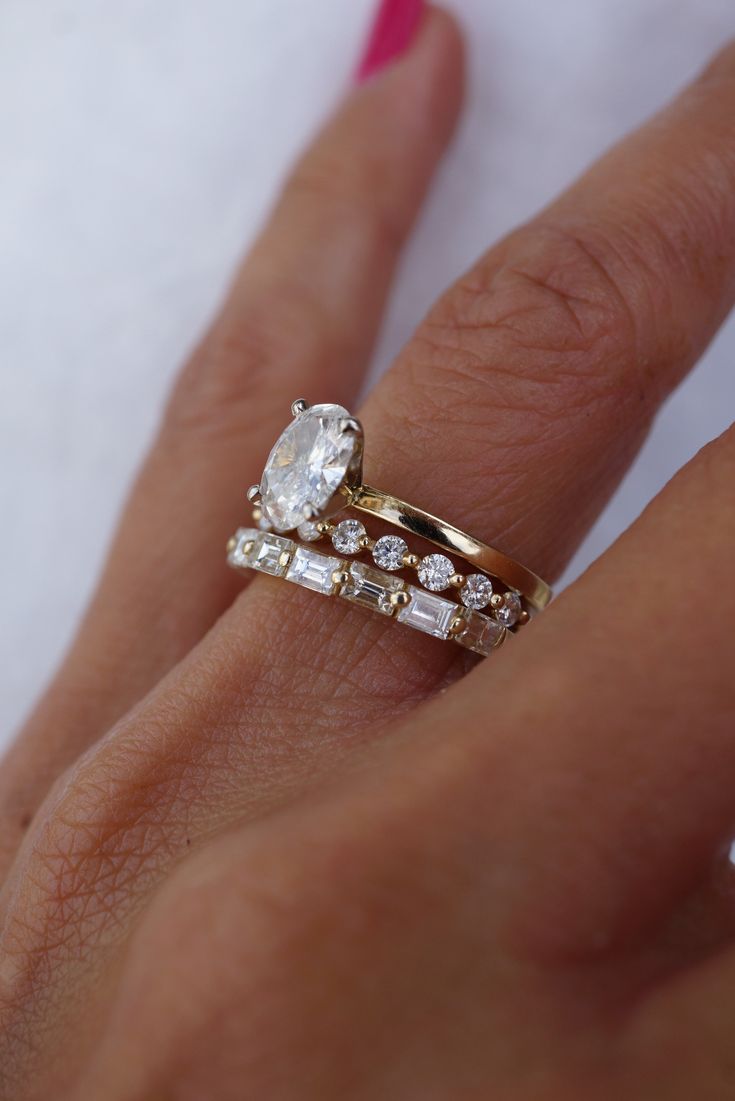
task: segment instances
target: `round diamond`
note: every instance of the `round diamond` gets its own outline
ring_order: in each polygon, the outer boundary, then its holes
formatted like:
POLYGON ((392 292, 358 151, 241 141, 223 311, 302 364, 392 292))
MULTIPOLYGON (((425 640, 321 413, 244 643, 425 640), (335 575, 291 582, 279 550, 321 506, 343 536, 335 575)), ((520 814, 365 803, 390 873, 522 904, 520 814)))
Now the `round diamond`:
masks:
POLYGON ((395 571, 404 567, 403 558, 408 550, 408 545, 402 538, 392 535, 385 535, 378 539, 372 552, 375 563, 384 570, 395 571))
POLYGON ((297 527, 297 532, 301 539, 305 541, 310 542, 318 540, 321 536, 316 523, 310 521, 306 521, 297 527))
POLYGON ((496 617, 501 624, 508 628, 512 627, 517 622, 522 611, 522 606, 521 599, 518 593, 511 591, 507 591, 503 596, 503 604, 496 609, 496 617))
POLYGON ((260 485, 263 509, 275 530, 287 532, 306 520, 321 516, 359 461, 362 445, 362 439, 359 426, 345 409, 339 405, 323 404, 311 407, 297 416, 282 433, 269 455, 260 485))
POLYGON ((332 544, 337 551, 344 554, 357 554, 361 549, 361 540, 366 536, 366 530, 363 524, 358 520, 350 519, 341 521, 336 527, 332 535, 332 544))
POLYGON ((432 591, 441 591, 449 587, 449 580, 455 573, 454 565, 446 556, 439 554, 431 554, 423 558, 418 568, 418 577, 424 587, 432 591))
POLYGON ((468 577, 460 592, 462 603, 468 608, 479 610, 487 606, 490 602, 493 592, 493 586, 489 578, 482 574, 473 574, 468 577))

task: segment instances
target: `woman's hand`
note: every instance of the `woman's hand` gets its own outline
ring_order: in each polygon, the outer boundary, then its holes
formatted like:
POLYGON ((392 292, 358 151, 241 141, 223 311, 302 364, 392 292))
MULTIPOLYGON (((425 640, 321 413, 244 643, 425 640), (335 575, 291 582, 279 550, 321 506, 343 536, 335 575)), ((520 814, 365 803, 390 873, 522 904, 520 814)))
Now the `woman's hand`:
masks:
MULTIPOLYGON (((735 690, 732 667, 735 434, 725 433, 678 476, 627 535, 546 613, 463 679, 457 650, 354 608, 260 576, 239 596, 221 558, 243 488, 255 479, 296 395, 350 403, 359 387, 398 253, 457 117, 461 95, 461 49, 451 20, 433 8, 420 21, 407 52, 357 88, 301 161, 236 281, 223 311, 182 375, 126 512, 97 594, 66 663, 7 758, 0 779, 2 872, 0 955, 1 1097, 117 1101, 282 1099, 496 1099, 500 1101, 730 1099, 735 1091, 730 1020, 735 1010, 734 914, 716 860, 735 828, 735 690)), ((609 154, 539 216, 494 247, 442 297, 359 413, 369 432, 368 477, 487 538, 544 575, 558 574, 635 454, 659 403, 693 364, 731 306, 735 287, 735 49, 729 47, 671 107, 609 154)))

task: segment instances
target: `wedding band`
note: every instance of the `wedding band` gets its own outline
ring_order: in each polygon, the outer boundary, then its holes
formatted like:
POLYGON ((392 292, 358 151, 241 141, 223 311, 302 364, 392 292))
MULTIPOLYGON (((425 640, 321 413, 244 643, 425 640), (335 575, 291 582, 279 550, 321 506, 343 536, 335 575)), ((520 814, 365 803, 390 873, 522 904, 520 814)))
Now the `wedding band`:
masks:
POLYGON ((290 581, 310 590, 328 596, 338 596, 440 639, 451 640, 485 658, 503 643, 508 632, 496 619, 415 587, 396 576, 356 561, 351 562, 319 552, 273 532, 244 528, 237 531, 227 544, 228 565, 239 571, 249 569, 290 581))
MULTIPOLYGON (((300 398, 291 405, 293 418, 271 450, 259 485, 249 487, 248 500, 259 509, 262 527, 280 533, 297 530, 302 537, 346 508, 353 508, 373 515, 457 555, 523 599, 532 610, 542 610, 552 597, 551 589, 540 577, 496 548, 482 542, 445 521, 390 494, 364 484, 362 478, 364 434, 361 422, 343 407, 335 404, 310 405, 300 398)), ((445 555, 433 555, 424 559, 437 559, 438 586, 428 583, 428 588, 440 591, 442 579, 449 582, 445 555)))

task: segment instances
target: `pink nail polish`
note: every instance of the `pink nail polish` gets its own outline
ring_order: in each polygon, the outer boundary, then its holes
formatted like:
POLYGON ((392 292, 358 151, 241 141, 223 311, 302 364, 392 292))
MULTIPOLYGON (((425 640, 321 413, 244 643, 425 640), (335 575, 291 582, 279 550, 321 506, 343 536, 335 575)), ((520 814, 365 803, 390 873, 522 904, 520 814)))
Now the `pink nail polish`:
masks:
POLYGON ((386 65, 401 56, 410 46, 426 8, 425 0, 381 0, 364 52, 356 73, 356 80, 361 83, 374 75, 386 65))

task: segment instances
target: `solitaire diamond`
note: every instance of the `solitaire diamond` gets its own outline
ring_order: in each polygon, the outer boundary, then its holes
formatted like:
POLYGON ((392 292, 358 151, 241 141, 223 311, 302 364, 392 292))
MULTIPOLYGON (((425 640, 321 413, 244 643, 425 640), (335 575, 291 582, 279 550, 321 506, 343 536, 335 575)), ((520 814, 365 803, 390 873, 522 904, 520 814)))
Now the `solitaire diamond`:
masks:
POLYGON ((513 591, 507 591, 503 596, 503 602, 501 606, 496 609, 495 613, 498 620, 504 627, 509 628, 515 625, 523 611, 520 595, 513 591))
POLYGON ((285 575, 286 579, 294 582, 302 586, 327 595, 331 595, 335 588, 333 574, 342 564, 340 559, 322 554, 309 548, 297 546, 292 560, 285 575))
POLYGON ((360 521, 352 519, 347 519, 338 523, 332 535, 332 544, 337 551, 343 554, 357 554, 361 549, 361 540, 366 534, 366 529, 360 521))
POLYGON ((418 569, 418 576, 421 583, 424 587, 432 591, 437 592, 444 590, 449 587, 449 582, 455 571, 453 563, 445 556, 440 554, 430 554, 422 559, 418 569))
POLYGON ((487 606, 490 602, 493 592, 493 586, 489 578, 482 574, 473 574, 468 577, 460 592, 461 600, 466 607, 479 610, 487 606))
POLYGON ((441 639, 445 639, 449 637, 451 625, 458 612, 458 607, 454 602, 430 594, 413 586, 409 586, 408 589, 411 599, 408 604, 400 608, 397 617, 402 622, 441 639))
POLYGON ((260 487, 263 513, 276 531, 282 532, 296 528, 302 523, 324 514, 361 457, 362 439, 358 424, 342 406, 329 404, 312 406, 298 414, 281 435, 271 451, 263 475, 260 487))
POLYGON ((408 550, 408 545, 401 537, 392 535, 386 535, 378 538, 372 553, 375 563, 383 569, 393 571, 401 569, 404 565, 403 558, 408 550))

